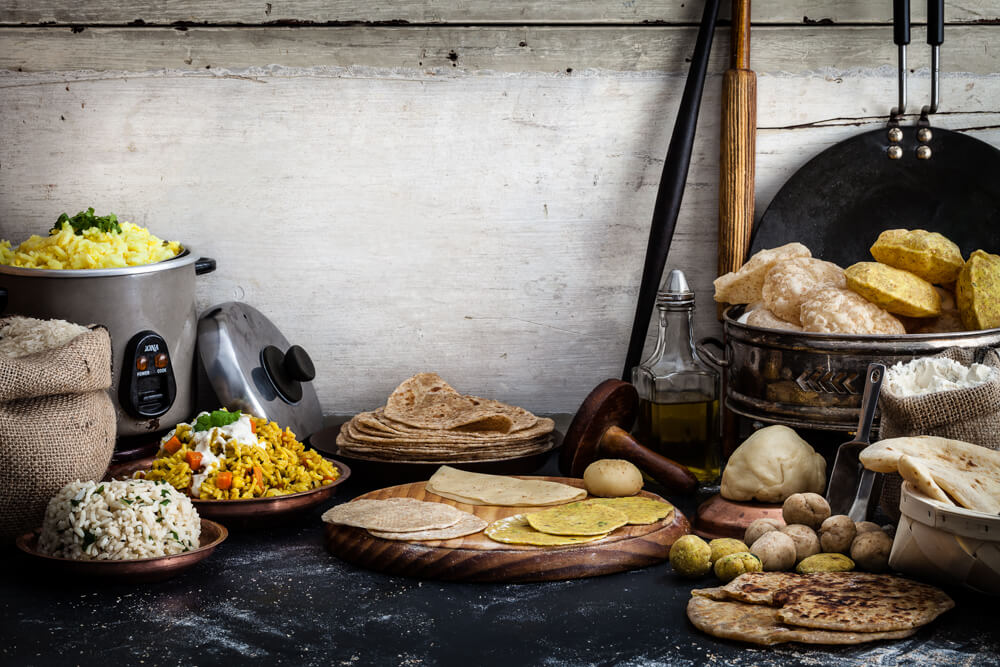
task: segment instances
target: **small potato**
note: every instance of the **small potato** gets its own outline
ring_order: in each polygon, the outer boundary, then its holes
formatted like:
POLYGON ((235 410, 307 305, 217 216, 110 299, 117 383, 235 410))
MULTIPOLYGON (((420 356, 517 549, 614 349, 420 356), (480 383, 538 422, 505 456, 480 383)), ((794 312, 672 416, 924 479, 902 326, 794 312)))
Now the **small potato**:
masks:
POLYGON ((885 571, 888 566, 888 561, 894 540, 880 530, 860 534, 853 540, 850 550, 850 555, 860 569, 876 573, 885 571))
POLYGON ((870 532, 874 531, 883 530, 876 523, 869 521, 863 521, 859 522, 855 522, 856 533, 859 535, 866 532, 870 532))
POLYGON ((708 544, 702 539, 694 535, 684 535, 674 542, 669 552, 669 561, 675 572, 685 577, 696 578, 706 574, 713 568, 710 558, 711 550, 708 544))
POLYGON ((796 572, 803 574, 807 574, 821 572, 839 572, 854 570, 855 564, 851 559, 844 555, 839 553, 820 553, 809 557, 800 562, 796 568, 796 572))
POLYGON ((764 571, 783 571, 788 570, 795 564, 796 548, 794 540, 789 536, 779 531, 770 531, 761 536, 750 548, 750 552, 761 560, 764 571))
POLYGON ((748 552, 749 550, 746 544, 739 540, 732 538, 718 538, 710 541, 709 546, 711 550, 710 560, 714 563, 725 556, 735 553, 748 552))
POLYGON ((845 515, 835 515, 824 520, 820 527, 819 536, 822 552, 847 554, 857 534, 857 530, 853 521, 845 515))
POLYGON ((602 497, 620 497, 636 495, 642 488, 643 484, 642 475, 638 468, 628 461, 620 459, 600 459, 590 464, 583 473, 584 486, 591 495, 602 497))
POLYGON ((815 493, 798 493, 790 496, 783 504, 782 514, 786 524, 803 524, 815 530, 819 528, 825 519, 830 516, 831 512, 828 502, 820 495, 815 493))
POLYGON ((781 520, 769 518, 762 518, 754 521, 749 525, 745 532, 744 539, 745 544, 752 544, 763 535, 768 532, 779 530, 785 525, 781 520))
POLYGON ((797 563, 806 558, 820 552, 820 541, 815 531, 810 527, 800 524, 793 524, 781 528, 780 531, 792 538, 796 547, 796 555, 795 562, 797 563))

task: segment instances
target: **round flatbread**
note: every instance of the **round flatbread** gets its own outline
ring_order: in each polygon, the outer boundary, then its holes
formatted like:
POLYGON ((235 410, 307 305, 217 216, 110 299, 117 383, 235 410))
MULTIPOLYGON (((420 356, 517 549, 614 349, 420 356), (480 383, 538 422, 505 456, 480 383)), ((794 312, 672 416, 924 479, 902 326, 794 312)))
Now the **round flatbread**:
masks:
POLYGON ((606 537, 607 533, 599 535, 587 536, 567 536, 553 535, 540 532, 531 527, 524 514, 518 514, 494 522, 487 527, 484 532, 492 540, 504 543, 543 546, 559 546, 572 545, 596 541, 606 537))
POLYGON ((642 525, 651 524, 671 516, 674 512, 674 507, 668 503, 641 496, 630 496, 632 497, 598 498, 586 500, 585 503, 601 505, 621 511, 626 514, 629 525, 642 525))
POLYGON ((569 535, 573 536, 606 534, 627 524, 629 519, 625 512, 605 505, 585 502, 576 502, 525 515, 529 524, 538 531, 554 535, 569 535))
POLYGON ((404 541, 444 540, 462 537, 482 531, 487 526, 488 522, 470 513, 466 513, 455 525, 444 528, 419 531, 399 532, 368 530, 373 536, 385 539, 404 541))
POLYGON ((441 503, 421 501, 410 498, 391 498, 382 500, 368 499, 359 499, 333 507, 325 512, 321 517, 325 522, 375 530, 395 532, 406 532, 446 528, 459 522, 466 513, 452 506, 441 503))

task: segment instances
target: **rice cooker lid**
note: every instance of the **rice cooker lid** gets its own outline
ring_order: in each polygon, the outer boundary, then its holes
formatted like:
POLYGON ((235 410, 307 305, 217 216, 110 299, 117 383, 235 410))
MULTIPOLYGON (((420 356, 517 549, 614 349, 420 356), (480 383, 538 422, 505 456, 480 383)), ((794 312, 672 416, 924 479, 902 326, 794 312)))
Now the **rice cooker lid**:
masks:
POLYGON ((244 303, 228 302, 209 309, 200 319, 198 325, 198 345, 200 360, 219 403, 230 410, 241 410, 275 422, 282 428, 290 428, 300 442, 323 427, 323 415, 312 381, 315 376, 315 368, 307 352, 299 345, 291 345, 274 324, 258 310, 244 303))

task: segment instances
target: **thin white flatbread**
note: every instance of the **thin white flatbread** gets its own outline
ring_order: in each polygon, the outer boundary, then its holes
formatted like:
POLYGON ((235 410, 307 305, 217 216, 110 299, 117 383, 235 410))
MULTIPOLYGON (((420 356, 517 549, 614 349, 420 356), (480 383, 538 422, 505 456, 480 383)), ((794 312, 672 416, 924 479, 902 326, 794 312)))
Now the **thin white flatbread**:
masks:
POLYGON ((408 532, 446 528, 457 524, 467 513, 452 506, 441 503, 422 501, 410 498, 392 498, 383 500, 373 499, 359 499, 330 508, 321 516, 324 522, 375 530, 394 532, 408 532))
POLYGON ((428 481, 425 486, 428 491, 444 497, 475 505, 516 506, 537 506, 562 504, 576 500, 581 500, 586 497, 586 491, 569 485, 543 480, 520 479, 512 477, 463 471, 447 466, 441 466, 428 481))
POLYGON ((445 528, 419 531, 395 532, 368 530, 373 536, 385 539, 401 541, 411 541, 444 540, 462 537, 480 532, 488 525, 487 521, 470 513, 466 513, 456 524, 445 528))

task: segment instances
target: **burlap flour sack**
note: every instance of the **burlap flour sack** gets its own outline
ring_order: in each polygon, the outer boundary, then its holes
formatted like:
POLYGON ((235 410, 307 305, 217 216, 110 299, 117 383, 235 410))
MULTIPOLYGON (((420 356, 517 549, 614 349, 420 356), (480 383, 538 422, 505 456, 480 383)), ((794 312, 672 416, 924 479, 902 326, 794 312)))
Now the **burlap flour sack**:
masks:
MULTIPOLYGON (((879 440, 904 436, 931 435, 969 442, 996 450, 1000 448, 1000 372, 991 381, 966 389, 957 389, 918 396, 900 397, 883 388, 880 399, 881 420, 879 440)), ((952 348, 937 356, 953 359, 966 366, 976 363, 981 363, 995 369, 1000 369, 1000 356, 996 350, 981 350, 952 348)), ((887 474, 881 500, 882 509, 891 517, 898 520, 901 479, 897 473, 887 474)))
MULTIPOLYGON (((48 500, 66 483, 77 480, 99 479, 107 469, 114 447, 116 431, 115 408, 106 390, 111 386, 111 348, 109 335, 105 329, 98 327, 86 331, 69 342, 55 348, 17 357, 0 354, 0 540, 5 541, 40 526, 48 500)), ((0 330, 10 321, 0 318, 0 330)))

